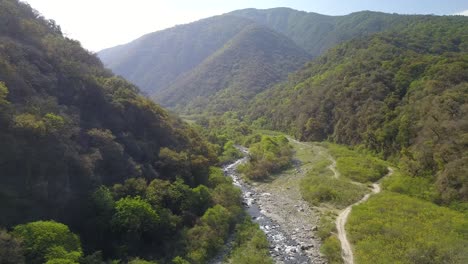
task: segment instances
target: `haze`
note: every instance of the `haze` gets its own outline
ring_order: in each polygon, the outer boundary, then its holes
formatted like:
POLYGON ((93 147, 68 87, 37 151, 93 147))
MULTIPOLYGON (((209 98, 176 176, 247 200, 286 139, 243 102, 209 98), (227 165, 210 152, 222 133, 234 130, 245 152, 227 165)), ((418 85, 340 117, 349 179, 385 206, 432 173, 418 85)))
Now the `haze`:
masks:
POLYGON ((169 1, 149 0, 98 0, 25 0, 48 19, 53 19, 61 26, 63 31, 68 37, 79 40, 86 49, 96 52, 105 48, 114 46, 128 42, 144 34, 181 24, 188 23, 199 19, 224 13, 238 9, 249 8, 258 8, 289 7, 294 9, 330 15, 343 15, 362 10, 380 11, 390 13, 413 14, 435 14, 439 15, 468 14, 468 0, 397 0, 391 1, 357 0, 342 1, 336 0, 321 1, 315 0, 259 0, 253 1, 245 0, 227 1, 205 0, 198 1, 178 0, 169 1))

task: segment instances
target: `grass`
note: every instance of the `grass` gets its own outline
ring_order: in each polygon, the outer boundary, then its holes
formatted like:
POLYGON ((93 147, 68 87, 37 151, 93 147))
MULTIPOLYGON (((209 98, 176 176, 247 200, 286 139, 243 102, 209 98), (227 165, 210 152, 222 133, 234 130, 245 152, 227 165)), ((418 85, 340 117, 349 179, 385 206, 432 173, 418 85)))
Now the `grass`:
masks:
POLYGON ((387 178, 383 180, 382 184, 383 188, 390 191, 407 195, 413 197, 432 202, 436 202, 439 196, 437 191, 431 179, 429 179, 422 177, 412 177, 404 175, 396 169, 392 176, 387 178))
POLYGON ((353 184, 349 179, 341 177, 336 178, 328 166, 332 163, 327 159, 323 159, 315 164, 313 170, 309 171, 301 183, 301 193, 303 198, 312 205, 317 206, 325 203, 339 209, 344 208, 349 205, 356 202, 362 198, 368 191, 366 187, 361 185, 353 184))
POLYGON ((354 207, 346 228, 354 248, 356 262, 361 264, 376 263, 468 263, 468 216, 444 207, 440 207, 432 203, 408 196, 390 192, 384 192, 370 198, 368 202, 354 207))
POLYGON ((388 172, 387 163, 369 154, 362 151, 352 150, 347 147, 335 144, 328 143, 327 147, 332 155, 336 158, 338 172, 340 170, 341 175, 350 179, 361 183, 374 182, 385 176, 388 172))

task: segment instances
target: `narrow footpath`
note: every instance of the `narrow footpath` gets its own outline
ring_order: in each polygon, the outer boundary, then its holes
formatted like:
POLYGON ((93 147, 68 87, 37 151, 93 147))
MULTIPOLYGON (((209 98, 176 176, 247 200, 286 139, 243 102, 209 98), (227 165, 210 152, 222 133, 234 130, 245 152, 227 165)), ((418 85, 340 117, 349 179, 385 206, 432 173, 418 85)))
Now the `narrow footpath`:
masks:
MULTIPOLYGON (((345 264, 354 264, 354 258, 351 245, 347 237, 345 227, 348 217, 351 212, 353 206, 360 204, 368 200, 371 195, 379 193, 381 190, 380 184, 375 182, 372 186, 372 192, 365 195, 362 199, 355 203, 345 208, 338 216, 336 220, 336 226, 338 234, 338 237, 340 241, 342 249, 342 257, 345 264)), ((388 174, 383 177, 389 176, 394 173, 392 168, 388 167, 388 174)), ((335 167, 332 171, 337 171, 335 167)), ((333 163, 336 166, 336 161, 335 163, 333 163)))

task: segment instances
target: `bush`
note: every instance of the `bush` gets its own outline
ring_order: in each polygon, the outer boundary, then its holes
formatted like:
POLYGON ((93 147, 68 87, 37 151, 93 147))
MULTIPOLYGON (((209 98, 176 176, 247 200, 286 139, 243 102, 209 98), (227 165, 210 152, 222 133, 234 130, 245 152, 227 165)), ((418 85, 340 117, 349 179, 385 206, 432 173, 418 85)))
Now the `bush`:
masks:
POLYGON ((342 262, 341 251, 341 246, 340 242, 336 236, 332 235, 326 239, 321 247, 321 251, 326 257, 329 263, 331 264, 344 263, 342 262))
POLYGON ((231 223, 233 219, 228 210, 220 205, 216 205, 206 211, 204 215, 200 218, 200 223, 189 230, 187 235, 188 249, 187 257, 190 259, 192 263, 206 263, 208 259, 212 257, 223 247, 224 243, 228 236, 231 223))
POLYGON ((243 264, 257 263, 260 264, 269 264, 273 263, 269 253, 269 244, 267 240, 264 232, 260 230, 258 224, 254 223, 249 219, 245 219, 242 223, 237 225, 236 230, 235 243, 229 259, 230 263, 243 264))
POLYGON ((272 174, 277 172, 290 166, 293 155, 292 147, 290 146, 287 138, 283 136, 263 136, 260 142, 252 144, 249 149, 250 155, 249 153, 250 158, 249 162, 239 167, 239 170, 246 175, 249 179, 256 180, 261 180, 266 178, 272 174))

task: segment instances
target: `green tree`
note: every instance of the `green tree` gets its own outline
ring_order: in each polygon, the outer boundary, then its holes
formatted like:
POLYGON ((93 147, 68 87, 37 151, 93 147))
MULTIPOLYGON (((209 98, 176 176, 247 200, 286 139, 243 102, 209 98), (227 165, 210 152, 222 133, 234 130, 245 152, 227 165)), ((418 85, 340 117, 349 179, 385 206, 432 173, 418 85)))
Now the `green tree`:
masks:
POLYGON ((154 210, 149 203, 139 197, 134 198, 130 197, 120 199, 121 200, 117 201, 115 207, 116 211, 112 219, 112 224, 115 230, 120 233, 133 233, 140 234, 144 232, 148 232, 153 231, 158 227, 159 220, 159 216, 154 210))
POLYGON ((73 234, 66 225, 52 221, 38 221, 16 226, 13 231, 14 235, 22 240, 24 244, 26 260, 29 263, 40 264, 46 262, 47 257, 58 256, 60 254, 79 258, 82 254, 82 252, 80 240, 77 235, 73 234))

